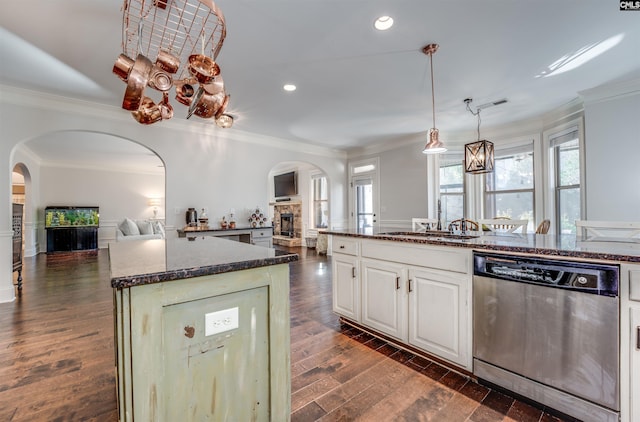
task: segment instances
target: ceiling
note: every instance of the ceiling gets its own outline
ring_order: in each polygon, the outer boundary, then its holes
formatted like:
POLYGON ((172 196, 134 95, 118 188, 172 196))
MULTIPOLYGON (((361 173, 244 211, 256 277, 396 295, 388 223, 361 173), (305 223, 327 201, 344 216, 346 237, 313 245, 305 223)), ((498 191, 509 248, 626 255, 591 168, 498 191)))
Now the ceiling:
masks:
MULTIPOLYGON (((259 134, 331 148, 347 150, 425 134, 432 125, 431 89, 428 57, 420 51, 429 42, 441 45, 433 57, 436 124, 445 143, 449 133, 475 130, 477 119, 466 110, 463 99, 473 97, 472 107, 506 98, 508 103, 482 110, 482 128, 534 118, 574 100, 582 90, 640 75, 640 13, 620 11, 615 0, 393 0, 217 0, 227 20, 227 36, 218 59, 227 90, 231 97, 228 112, 236 118, 233 130, 259 134), (389 14, 396 24, 385 33, 372 28, 375 17, 389 14), (576 56, 573 64, 585 63, 563 73, 548 75, 557 62, 576 56), (285 93, 283 84, 293 82, 299 89, 285 93), (584 61, 593 52, 598 56, 584 61)), ((3 12, 0 16, 0 84, 35 90, 120 107, 126 85, 112 73, 113 62, 121 52, 122 2, 115 0, 23 0, 19 2, 0 0, 3 12)), ((174 119, 183 119, 188 109, 174 101, 174 119)), ((204 124, 213 124, 212 120, 190 118, 204 124)))

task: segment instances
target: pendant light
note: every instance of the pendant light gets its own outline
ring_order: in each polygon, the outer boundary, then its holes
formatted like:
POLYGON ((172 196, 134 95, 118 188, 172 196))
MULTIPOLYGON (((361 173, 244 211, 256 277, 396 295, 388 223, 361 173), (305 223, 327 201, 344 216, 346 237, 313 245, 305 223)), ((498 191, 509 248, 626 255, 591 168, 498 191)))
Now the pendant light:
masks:
POLYGON ((471 143, 465 144, 464 155, 465 173, 478 174, 492 172, 494 168, 494 147, 493 143, 487 140, 480 140, 480 125, 481 121, 480 116, 481 107, 478 107, 476 112, 472 111, 470 107, 472 101, 471 97, 464 100, 467 110, 477 117, 477 141, 471 143))
POLYGON ((435 154, 444 152, 447 150, 439 139, 439 132, 435 125, 435 99, 433 75, 433 67, 432 56, 438 49, 438 44, 429 44, 422 49, 423 53, 430 57, 431 79, 432 104, 433 122, 433 127, 429 131, 429 139, 422 152, 424 154, 435 154))

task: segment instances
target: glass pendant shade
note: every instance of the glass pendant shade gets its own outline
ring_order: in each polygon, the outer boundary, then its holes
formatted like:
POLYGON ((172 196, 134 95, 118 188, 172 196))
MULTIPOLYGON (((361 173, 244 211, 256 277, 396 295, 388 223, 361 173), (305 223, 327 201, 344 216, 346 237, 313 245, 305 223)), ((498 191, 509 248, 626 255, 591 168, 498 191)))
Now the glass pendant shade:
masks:
POLYGON ((441 153, 447 151, 443 143, 439 139, 439 132, 437 128, 431 128, 429 132, 429 140, 425 146, 422 152, 424 154, 436 154, 441 153))
POLYGON ((476 174, 492 172, 494 168, 494 147, 493 143, 487 140, 481 140, 471 143, 465 144, 465 152, 464 156, 465 166, 465 172, 476 174))

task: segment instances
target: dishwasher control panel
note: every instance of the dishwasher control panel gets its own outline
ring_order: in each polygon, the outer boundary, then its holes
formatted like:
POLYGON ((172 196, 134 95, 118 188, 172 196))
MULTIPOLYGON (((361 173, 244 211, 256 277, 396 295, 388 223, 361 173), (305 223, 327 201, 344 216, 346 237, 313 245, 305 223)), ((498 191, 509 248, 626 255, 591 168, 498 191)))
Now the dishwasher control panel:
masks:
POLYGON ((474 253, 474 275, 482 276, 520 282, 531 283, 580 291, 588 293, 610 296, 618 296, 619 265, 598 264, 507 255, 483 253, 474 253))

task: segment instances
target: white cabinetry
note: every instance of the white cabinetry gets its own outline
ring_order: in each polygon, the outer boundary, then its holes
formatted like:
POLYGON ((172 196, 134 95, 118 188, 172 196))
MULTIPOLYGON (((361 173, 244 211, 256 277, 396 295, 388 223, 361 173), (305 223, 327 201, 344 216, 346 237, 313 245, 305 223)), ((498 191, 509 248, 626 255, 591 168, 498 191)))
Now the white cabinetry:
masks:
POLYGON ((640 265, 632 264, 623 264, 621 270, 620 290, 621 304, 621 372, 621 422, 640 421, 640 292, 640 265))
POLYGON ((358 241, 350 239, 336 238, 333 242, 332 271, 333 277, 333 311, 356 322, 360 322, 360 283, 358 273, 359 261, 357 257, 358 251, 358 241))
POLYGON ((253 229, 251 232, 251 243, 255 245, 271 248, 273 247, 272 240, 273 242, 272 235, 272 228, 266 229, 253 229))
POLYGON ((333 257, 334 311, 377 332, 451 362, 468 370, 472 370, 471 353, 470 308, 472 253, 469 249, 363 239, 356 245, 345 244, 342 240, 353 241, 347 238, 333 236, 333 257))
POLYGON ((407 343, 407 299, 406 294, 407 270, 402 264, 363 258, 361 262, 362 274, 362 324, 407 343))
POLYGON ((468 277, 457 273, 432 270, 409 270, 409 343, 436 355, 469 368, 471 367, 470 336, 470 326, 468 320, 468 294, 470 290, 470 283, 468 277))

